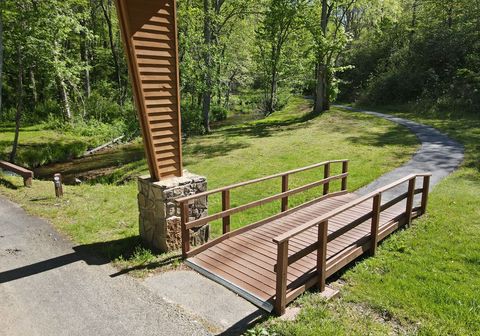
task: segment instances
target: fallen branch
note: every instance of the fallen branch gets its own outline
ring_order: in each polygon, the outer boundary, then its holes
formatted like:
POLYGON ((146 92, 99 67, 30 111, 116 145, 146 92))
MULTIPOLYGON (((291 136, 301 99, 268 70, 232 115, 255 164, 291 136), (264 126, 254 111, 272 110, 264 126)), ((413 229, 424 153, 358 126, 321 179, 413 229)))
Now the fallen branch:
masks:
POLYGON ((81 157, 83 157, 91 155, 95 153, 111 146, 119 142, 124 138, 125 138, 125 135, 123 135, 119 137, 114 139, 113 140, 98 147, 92 149, 85 152, 81 157))

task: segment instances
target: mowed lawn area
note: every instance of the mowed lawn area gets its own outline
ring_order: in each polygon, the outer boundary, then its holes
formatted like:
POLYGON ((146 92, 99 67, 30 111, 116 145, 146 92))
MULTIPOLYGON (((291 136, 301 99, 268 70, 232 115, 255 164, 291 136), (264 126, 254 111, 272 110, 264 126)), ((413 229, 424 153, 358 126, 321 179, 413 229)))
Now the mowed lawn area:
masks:
MULTIPOLYGON (((283 110, 273 114, 265 119, 250 123, 222 128, 209 135, 189 138, 184 147, 185 166, 189 171, 207 176, 210 189, 332 159, 351 159, 350 168, 349 188, 353 190, 370 182, 384 173, 408 161, 418 146, 416 137, 400 126, 375 118, 334 109, 319 116, 312 115, 309 101, 297 97, 283 110)), ((54 197, 53 183, 48 181, 34 181, 33 188, 14 188, 22 184, 19 179, 4 176, 0 192, 21 205, 30 213, 49 219, 59 230, 69 236, 75 243, 85 245, 92 244, 121 267, 136 267, 136 274, 145 275, 146 271, 163 264, 163 260, 172 256, 156 256, 139 246, 138 229, 137 186, 134 180, 122 185, 106 184, 65 186, 65 197, 59 200, 54 197)), ((242 188, 231 193, 232 207, 281 191, 280 181, 269 181, 255 188, 242 188)), ((232 227, 236 228, 280 210, 280 203, 271 203, 256 210, 243 213, 232 217, 232 227)), ((313 170, 296 176, 291 180, 292 187, 323 178, 323 170, 313 170)), ((320 188, 292 198, 292 205, 319 195, 320 188)), ((210 202, 210 213, 220 210, 220 198, 211 197, 210 202)), ((221 223, 212 223, 212 234, 219 235, 221 223)), ((136 174, 146 173, 146 167, 134 169, 136 174)))
POLYGON ((480 335, 480 119, 473 117, 457 118, 445 115, 421 115, 386 109, 385 113, 391 113, 432 126, 462 142, 467 150, 463 167, 436 186, 431 196, 427 215, 416 221, 410 229, 394 234, 381 245, 375 258, 365 259, 342 275, 339 281, 342 285, 341 299, 326 303, 315 293, 306 294, 298 303, 304 307, 295 322, 280 322, 271 320, 251 331, 251 334, 304 335, 384 335, 388 334, 425 335, 480 335))

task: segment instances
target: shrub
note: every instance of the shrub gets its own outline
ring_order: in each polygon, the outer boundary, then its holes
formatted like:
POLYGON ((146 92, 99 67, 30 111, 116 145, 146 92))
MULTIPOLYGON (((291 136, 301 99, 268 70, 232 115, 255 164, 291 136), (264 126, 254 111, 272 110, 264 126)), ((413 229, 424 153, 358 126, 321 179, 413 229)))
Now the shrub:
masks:
POLYGON ((202 112, 200 108, 196 106, 190 104, 182 105, 182 131, 187 135, 193 135, 204 134, 205 130, 203 126, 202 112))
POLYGON ((225 108, 221 106, 216 105, 211 108, 210 121, 222 121, 226 119, 227 119, 228 110, 225 108))

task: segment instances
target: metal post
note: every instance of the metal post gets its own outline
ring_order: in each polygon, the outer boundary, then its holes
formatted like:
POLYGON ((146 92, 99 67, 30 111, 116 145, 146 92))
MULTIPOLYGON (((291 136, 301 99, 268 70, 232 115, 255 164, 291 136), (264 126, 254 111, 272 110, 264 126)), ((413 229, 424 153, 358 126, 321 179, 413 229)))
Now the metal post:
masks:
POLYGON ((62 177, 60 173, 56 173, 53 180, 55 189, 55 194, 57 198, 63 197, 63 192, 62 177))

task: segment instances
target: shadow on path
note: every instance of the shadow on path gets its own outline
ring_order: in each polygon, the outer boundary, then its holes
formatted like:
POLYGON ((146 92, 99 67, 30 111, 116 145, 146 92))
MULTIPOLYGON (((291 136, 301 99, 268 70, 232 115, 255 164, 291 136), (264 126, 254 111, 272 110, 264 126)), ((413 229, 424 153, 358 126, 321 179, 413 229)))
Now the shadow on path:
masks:
MULTIPOLYGON (((136 246, 139 242, 139 237, 128 238, 105 242, 77 246, 73 248, 73 252, 53 258, 6 271, 0 272, 0 283, 5 283, 45 272, 79 261, 84 261, 89 265, 102 265, 107 264, 121 256, 130 255, 130 251, 132 250, 132 246, 136 246)), ((111 275, 111 277, 117 276, 128 272, 131 270, 126 270, 111 275)))

